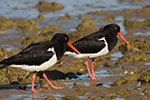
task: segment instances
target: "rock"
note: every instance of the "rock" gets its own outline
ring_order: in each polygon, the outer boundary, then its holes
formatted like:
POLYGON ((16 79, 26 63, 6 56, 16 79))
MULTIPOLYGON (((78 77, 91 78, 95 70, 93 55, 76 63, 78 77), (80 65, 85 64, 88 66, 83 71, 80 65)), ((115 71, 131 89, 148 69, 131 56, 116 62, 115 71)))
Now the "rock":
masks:
POLYGON ((39 21, 45 20, 45 17, 43 15, 40 15, 35 19, 39 21))
POLYGON ((147 89, 143 89, 145 90, 143 91, 145 95, 150 95, 150 89, 146 88, 147 89))
POLYGON ((114 87, 112 86, 118 86, 126 84, 128 81, 128 80, 122 78, 117 80, 110 86, 114 87))
POLYGON ((51 2, 41 1, 33 7, 37 8, 40 12, 44 12, 53 11, 61 10, 65 7, 64 6, 58 3, 53 2, 49 3, 51 2))
POLYGON ((80 97, 66 95, 65 97, 61 97, 62 100, 83 100, 79 98, 80 97))
POLYGON ((77 27, 77 30, 80 31, 94 31, 98 30, 98 26, 96 25, 92 22, 88 20, 83 21, 81 24, 80 23, 77 27))
POLYGON ((115 99, 117 96, 117 94, 113 93, 110 93, 103 95, 102 98, 107 99, 112 98, 110 99, 115 99))
POLYGON ((87 14, 98 15, 107 15, 107 12, 105 11, 90 11, 92 12, 88 12, 87 14))
POLYGON ((68 14, 66 14, 66 15, 58 18, 57 21, 66 21, 71 19, 73 17, 68 14))
POLYGON ((47 100, 58 100, 54 98, 56 97, 51 96, 48 96, 44 99, 47 100))
POLYGON ((105 21, 110 22, 115 21, 115 20, 114 16, 110 15, 108 16, 107 16, 104 18, 100 19, 100 21, 105 21))
POLYGON ((148 71, 143 73, 142 75, 141 73, 141 78, 140 78, 142 82, 150 83, 150 70, 148 70, 148 71))
POLYGON ((90 20, 95 20, 95 18, 94 17, 90 17, 85 15, 80 14, 78 15, 79 19, 90 20))
POLYGON ((102 100, 97 96, 90 96, 89 95, 88 100, 102 100))

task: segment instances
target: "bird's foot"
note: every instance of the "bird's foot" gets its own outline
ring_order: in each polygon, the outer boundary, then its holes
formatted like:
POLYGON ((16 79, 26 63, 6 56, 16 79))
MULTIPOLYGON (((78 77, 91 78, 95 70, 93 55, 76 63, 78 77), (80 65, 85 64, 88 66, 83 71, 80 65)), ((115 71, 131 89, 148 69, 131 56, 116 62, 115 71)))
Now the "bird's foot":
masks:
POLYGON ((43 89, 40 89, 36 91, 32 90, 32 93, 35 93, 41 91, 43 89))
POLYGON ((91 77, 91 80, 98 80, 94 77, 91 77))

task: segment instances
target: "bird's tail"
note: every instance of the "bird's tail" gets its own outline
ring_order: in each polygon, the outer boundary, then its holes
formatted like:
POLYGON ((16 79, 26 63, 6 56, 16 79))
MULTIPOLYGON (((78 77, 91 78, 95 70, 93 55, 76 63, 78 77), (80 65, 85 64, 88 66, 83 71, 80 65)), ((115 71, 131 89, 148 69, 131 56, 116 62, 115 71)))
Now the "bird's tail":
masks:
POLYGON ((5 68, 9 66, 10 65, 2 65, 1 67, 0 65, 0 70, 5 68))

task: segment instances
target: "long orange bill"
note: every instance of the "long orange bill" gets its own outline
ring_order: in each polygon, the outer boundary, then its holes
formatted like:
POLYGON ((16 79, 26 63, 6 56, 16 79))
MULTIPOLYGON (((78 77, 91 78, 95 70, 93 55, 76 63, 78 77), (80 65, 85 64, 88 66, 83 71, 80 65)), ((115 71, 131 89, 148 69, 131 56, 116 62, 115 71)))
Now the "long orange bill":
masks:
POLYGON ((130 45, 127 41, 123 36, 121 33, 122 32, 118 32, 117 36, 118 35, 129 47, 130 45))
POLYGON ((73 49, 76 53, 80 54, 80 52, 69 42, 67 42, 67 45, 73 49))

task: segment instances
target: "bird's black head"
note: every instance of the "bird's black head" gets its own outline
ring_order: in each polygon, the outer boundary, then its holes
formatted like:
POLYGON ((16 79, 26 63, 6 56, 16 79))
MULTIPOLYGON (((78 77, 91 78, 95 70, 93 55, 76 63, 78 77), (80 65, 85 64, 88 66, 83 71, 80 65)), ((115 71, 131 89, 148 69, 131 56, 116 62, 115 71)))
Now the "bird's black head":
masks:
POLYGON ((102 30, 105 32, 108 32, 108 34, 115 35, 117 35, 118 32, 120 32, 120 26, 116 24, 107 24, 109 25, 105 25, 102 30))
POLYGON ((52 41, 58 41, 60 43, 67 43, 69 40, 69 38, 66 34, 62 33, 57 33, 57 35, 56 33, 52 39, 52 41))

